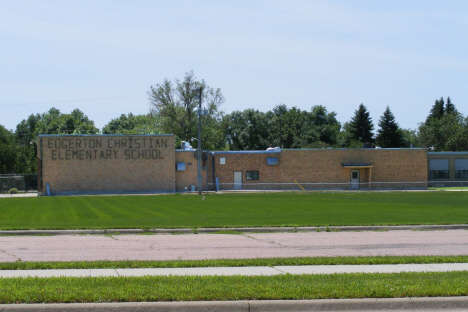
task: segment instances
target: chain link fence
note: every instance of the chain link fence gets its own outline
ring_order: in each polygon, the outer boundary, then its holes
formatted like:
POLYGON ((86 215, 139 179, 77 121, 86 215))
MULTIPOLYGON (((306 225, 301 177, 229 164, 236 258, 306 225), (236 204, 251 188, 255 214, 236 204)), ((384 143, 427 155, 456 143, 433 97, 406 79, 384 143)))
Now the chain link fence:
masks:
POLYGON ((441 190, 454 191, 468 191, 468 181, 430 181, 426 182, 383 182, 361 183, 274 183, 218 183, 220 184, 208 183, 208 191, 222 191, 243 192, 254 191, 258 192, 277 191, 327 191, 389 191, 396 190, 403 191, 424 190, 443 191, 441 190))
POLYGON ((20 192, 26 193, 27 192, 37 192, 37 174, 2 174, 0 177, 0 193, 8 193, 11 189, 15 188, 20 192))

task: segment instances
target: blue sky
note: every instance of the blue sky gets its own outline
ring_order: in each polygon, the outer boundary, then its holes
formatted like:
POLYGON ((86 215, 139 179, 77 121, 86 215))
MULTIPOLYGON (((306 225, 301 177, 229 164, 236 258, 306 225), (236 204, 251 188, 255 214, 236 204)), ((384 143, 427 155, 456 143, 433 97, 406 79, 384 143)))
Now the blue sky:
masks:
POLYGON ((210 87, 220 88, 226 99, 222 109, 227 113, 248 108, 266 111, 281 103, 308 111, 315 105, 325 105, 329 111, 336 111, 339 122, 349 121, 361 102, 367 106, 375 125, 388 105, 402 128, 416 128, 418 123, 424 121, 435 99, 449 96, 464 116, 468 115, 468 34, 468 1, 294 1, 243 1, 107 1, 71 0, 43 1, 0 0, 0 124, 11 130, 30 114, 47 112, 53 105, 66 114, 79 107, 100 129, 112 119, 128 113, 144 114, 149 111, 148 89, 166 79, 183 78, 185 72, 193 70, 197 78, 205 80, 210 87))

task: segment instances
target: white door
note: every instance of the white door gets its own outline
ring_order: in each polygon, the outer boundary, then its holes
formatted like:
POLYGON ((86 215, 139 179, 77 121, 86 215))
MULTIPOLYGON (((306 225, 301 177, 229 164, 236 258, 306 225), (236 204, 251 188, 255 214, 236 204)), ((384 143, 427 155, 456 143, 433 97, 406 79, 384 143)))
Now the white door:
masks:
POLYGON ((359 187, 359 170, 351 170, 351 186, 349 186, 353 189, 358 189, 359 187))
POLYGON ((234 189, 237 190, 241 190, 242 188, 242 172, 234 172, 234 189))

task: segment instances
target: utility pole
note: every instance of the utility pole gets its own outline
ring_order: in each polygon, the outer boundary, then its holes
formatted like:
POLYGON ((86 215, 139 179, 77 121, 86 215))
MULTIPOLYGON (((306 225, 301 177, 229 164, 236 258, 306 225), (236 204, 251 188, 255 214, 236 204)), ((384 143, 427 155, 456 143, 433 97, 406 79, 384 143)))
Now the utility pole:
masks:
POLYGON ((280 116, 279 123, 279 146, 281 150, 282 148, 282 120, 280 116))
POLYGON ((201 106, 202 102, 202 93, 203 87, 198 88, 199 94, 199 107, 197 112, 198 118, 198 161, 197 170, 198 190, 198 194, 201 195, 202 193, 202 185, 201 164, 201 119, 202 115, 206 115, 201 106))

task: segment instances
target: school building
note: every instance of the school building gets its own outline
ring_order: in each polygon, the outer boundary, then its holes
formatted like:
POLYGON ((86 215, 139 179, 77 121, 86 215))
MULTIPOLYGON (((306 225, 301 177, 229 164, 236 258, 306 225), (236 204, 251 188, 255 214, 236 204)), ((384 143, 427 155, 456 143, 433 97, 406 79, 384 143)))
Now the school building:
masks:
MULTIPOLYGON (((202 190, 254 190, 323 189, 426 189, 431 181, 437 181, 438 185, 450 181, 468 181, 468 153, 435 153, 419 148, 397 149, 368 148, 358 149, 283 149, 274 148, 264 151, 203 151, 201 163, 202 171, 202 190)), ((197 150, 176 148, 174 135, 152 135, 38 135, 38 189, 40 195, 59 195, 117 193, 145 193, 198 191, 197 172, 197 150)))

